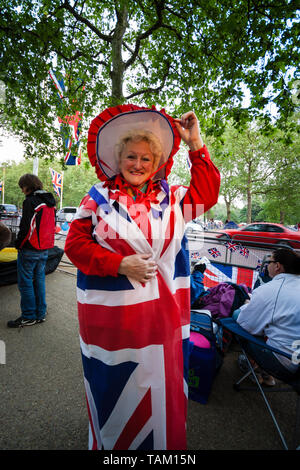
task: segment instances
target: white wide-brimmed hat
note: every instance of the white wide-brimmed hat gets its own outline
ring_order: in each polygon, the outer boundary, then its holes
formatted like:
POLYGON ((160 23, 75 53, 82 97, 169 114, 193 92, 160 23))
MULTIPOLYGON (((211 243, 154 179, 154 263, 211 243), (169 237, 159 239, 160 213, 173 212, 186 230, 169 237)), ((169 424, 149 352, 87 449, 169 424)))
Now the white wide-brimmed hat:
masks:
POLYGON ((110 179, 119 173, 119 159, 116 153, 116 145, 124 134, 131 130, 142 130, 152 132, 160 141, 162 148, 162 155, 156 171, 152 178, 155 180, 165 178, 169 173, 172 163, 172 158, 179 148, 180 141, 180 137, 173 121, 173 118, 167 115, 164 110, 158 111, 153 105, 152 109, 139 107, 135 105, 121 105, 116 107, 107 109, 97 116, 92 122, 89 130, 88 141, 88 154, 92 165, 96 167, 96 171, 99 179, 104 180, 110 179))

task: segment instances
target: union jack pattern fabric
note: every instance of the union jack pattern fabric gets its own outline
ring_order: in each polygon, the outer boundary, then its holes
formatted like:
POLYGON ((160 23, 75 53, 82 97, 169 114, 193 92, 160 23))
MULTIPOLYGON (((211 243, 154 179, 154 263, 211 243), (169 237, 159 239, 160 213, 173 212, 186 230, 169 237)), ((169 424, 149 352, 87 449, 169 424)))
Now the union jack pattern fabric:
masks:
POLYGON ((49 74, 53 82, 58 94, 59 99, 63 99, 65 90, 64 81, 62 77, 60 77, 58 78, 56 74, 51 70, 49 70, 49 74))
POLYGON ((257 265, 255 269, 257 270, 255 271, 260 271, 262 264, 262 260, 258 259, 257 261, 257 265))
POLYGON ((216 248, 212 248, 208 249, 209 254, 214 258, 215 258, 219 256, 221 256, 221 255, 220 251, 216 248))
POLYGON ((64 160, 67 165, 76 165, 80 164, 81 160, 81 140, 80 142, 81 128, 82 124, 81 123, 82 115, 77 111, 75 115, 71 116, 67 116, 63 119, 59 118, 59 122, 61 123, 61 132, 65 147, 67 151, 64 160))
POLYGON ((53 187, 56 194, 60 197, 61 195, 63 183, 63 175, 54 170, 55 169, 50 168, 50 169, 52 180, 53 187))
POLYGON ((78 267, 77 288, 79 327, 85 385, 90 425, 90 449, 186 450, 186 422, 188 387, 188 371, 190 320, 190 264, 187 240, 184 235, 185 222, 203 213, 215 204, 219 193, 220 179, 219 172, 210 160, 208 152, 202 159, 200 151, 192 154, 193 163, 190 187, 169 187, 165 179, 154 183, 150 180, 146 193, 138 192, 136 198, 130 196, 128 185, 117 175, 115 179, 96 184, 82 201, 78 212, 70 227, 65 244, 65 251, 70 260, 78 267), (150 254, 158 265, 157 276, 144 284, 118 273, 120 258, 135 254, 150 254))
POLYGON ((232 242, 227 241, 225 245, 227 248, 228 249, 232 252, 234 252, 238 250, 239 246, 239 244, 232 242))
POLYGON ((4 182, 0 181, 0 194, 2 191, 3 183, 4 182))
POLYGON ((201 255, 200 251, 192 251, 190 254, 191 260, 196 260, 200 258, 201 256, 201 255))
POLYGON ((221 282, 232 282, 238 284, 246 284, 249 288, 253 289, 256 280, 258 275, 257 271, 253 269, 223 264, 221 263, 213 262, 208 264, 205 271, 203 280, 204 286, 208 288, 213 287, 217 285, 221 282))
POLYGON ((161 191, 157 196, 158 204, 152 204, 147 216, 151 227, 151 233, 146 233, 149 226, 142 217, 134 215, 134 210, 119 198, 115 199, 116 191, 109 191, 100 183, 92 188, 80 208, 77 218, 91 217, 95 219, 94 237, 100 245, 109 250, 123 254, 150 253, 158 265, 158 274, 156 278, 144 285, 121 275, 116 278, 92 276, 78 272, 77 291, 82 355, 91 434, 90 447, 94 449, 184 449, 186 445, 185 438, 185 423, 187 399, 187 380, 183 380, 184 362, 187 370, 187 358, 189 331, 189 288, 190 284, 189 257, 184 235, 184 221, 180 204, 187 188, 179 188, 172 195, 161 191), (168 196, 174 202, 162 212, 160 203, 168 196), (101 316, 98 310, 101 305, 101 316))
POLYGON ((240 245, 239 248, 239 253, 246 258, 250 257, 249 256, 249 249, 240 245))

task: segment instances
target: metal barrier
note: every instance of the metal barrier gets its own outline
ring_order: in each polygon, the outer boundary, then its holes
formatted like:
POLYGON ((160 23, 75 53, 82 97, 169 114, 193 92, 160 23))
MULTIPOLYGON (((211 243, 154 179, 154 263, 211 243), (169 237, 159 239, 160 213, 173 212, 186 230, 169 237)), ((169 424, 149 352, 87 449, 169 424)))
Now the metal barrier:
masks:
POLYGON ((0 218, 1 222, 5 225, 11 230, 12 234, 12 238, 10 243, 9 246, 14 246, 14 243, 16 239, 17 235, 19 231, 19 227, 21 218, 21 216, 12 216, 8 217, 2 217, 0 218))
MULTIPOLYGON (((282 239, 272 238, 273 243, 266 243, 253 240, 258 237, 253 237, 249 236, 249 240, 245 241, 241 241, 237 240, 233 237, 223 238, 217 238, 218 233, 224 234, 223 232, 213 231, 206 231, 198 233, 187 234, 191 263, 192 267, 200 258, 205 257, 211 262, 205 272, 204 283, 205 287, 211 287, 221 282, 233 282, 239 284, 246 284, 248 287, 253 288, 264 260, 271 254, 274 249, 287 246, 282 239)), ((295 241, 295 245, 299 244, 299 248, 294 250, 300 253, 300 242, 295 241)))

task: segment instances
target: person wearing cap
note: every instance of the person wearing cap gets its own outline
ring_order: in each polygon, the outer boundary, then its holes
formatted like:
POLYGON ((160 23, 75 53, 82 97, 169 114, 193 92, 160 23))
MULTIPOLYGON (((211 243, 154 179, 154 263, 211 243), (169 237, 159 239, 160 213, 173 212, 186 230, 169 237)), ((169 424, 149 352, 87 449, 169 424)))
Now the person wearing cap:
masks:
POLYGON ((129 104, 106 109, 91 122, 88 138, 88 155, 100 181, 92 187, 81 203, 76 218, 72 223, 65 243, 65 253, 78 268, 77 291, 80 340, 90 427, 89 449, 186 450, 187 383, 190 321, 190 273, 189 252, 184 233, 185 223, 206 211, 217 202, 220 183, 219 171, 210 159, 208 151, 202 140, 196 115, 191 110, 177 120, 166 114, 164 108, 160 111, 129 104), (188 146, 192 165, 190 186, 169 186, 167 181, 181 138, 188 146))

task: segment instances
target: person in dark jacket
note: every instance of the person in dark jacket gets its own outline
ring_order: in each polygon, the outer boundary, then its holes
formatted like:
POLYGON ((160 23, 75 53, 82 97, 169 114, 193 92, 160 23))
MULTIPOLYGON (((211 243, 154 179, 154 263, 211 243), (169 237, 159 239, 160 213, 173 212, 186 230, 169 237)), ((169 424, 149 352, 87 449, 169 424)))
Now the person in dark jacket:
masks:
MULTIPOLYGON (((33 247, 27 239, 27 238, 35 208, 41 204, 45 203, 50 207, 55 207, 56 203, 53 195, 43 190, 43 184, 37 176, 32 174, 25 174, 20 179, 18 183, 22 191, 26 195, 23 205, 19 232, 15 242, 15 246, 18 250, 17 266, 18 274, 18 286, 21 297, 21 316, 15 320, 10 321, 6 324, 10 328, 15 328, 23 326, 29 326, 45 321, 46 311, 45 270, 48 254, 48 249, 39 250, 33 247)), ((37 221, 36 225, 38 233, 40 228, 37 221)))

